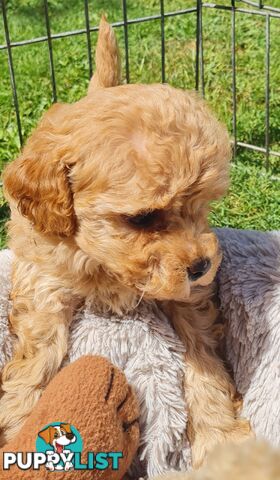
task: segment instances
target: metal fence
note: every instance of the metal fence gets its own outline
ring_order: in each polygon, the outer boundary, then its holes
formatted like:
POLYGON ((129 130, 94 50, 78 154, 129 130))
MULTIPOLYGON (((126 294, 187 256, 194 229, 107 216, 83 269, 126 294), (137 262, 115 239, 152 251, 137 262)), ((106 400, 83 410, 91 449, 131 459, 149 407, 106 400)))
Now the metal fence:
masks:
MULTIPOLYGON (((269 156, 280 157, 280 152, 270 150, 270 46, 271 42, 270 35, 270 28, 271 18, 276 18, 280 20, 280 8, 271 7, 263 0, 254 1, 250 0, 229 0, 227 5, 206 2, 202 0, 196 0, 196 4, 192 7, 170 12, 165 11, 164 0, 159 0, 159 14, 129 19, 127 13, 127 0, 122 0, 123 20, 113 23, 114 27, 124 29, 126 75, 126 80, 129 84, 130 78, 129 49, 129 25, 156 20, 161 21, 161 78, 164 83, 166 79, 165 72, 165 18, 183 15, 196 15, 196 51, 195 86, 204 96, 205 92, 203 51, 203 9, 227 10, 231 15, 231 58, 232 80, 232 125, 234 149, 234 154, 238 146, 264 154, 266 159, 265 166, 269 167, 269 156), (265 16, 265 140, 265 146, 262 147, 239 141, 236 128, 237 120, 236 83, 236 39, 235 35, 236 25, 236 18, 237 14, 265 16)), ((55 65, 53 59, 52 40, 59 38, 86 34, 88 55, 89 74, 90 78, 92 74, 92 60, 91 33, 98 30, 98 26, 91 26, 89 16, 89 0, 84 0, 85 28, 52 34, 48 6, 48 0, 43 0, 46 31, 46 35, 28 40, 15 42, 10 42, 9 27, 7 16, 7 10, 5 0, 1 0, 5 39, 6 43, 0 46, 0 50, 6 50, 9 67, 10 80, 20 142, 22 144, 23 140, 21 120, 13 61, 13 49, 24 45, 47 42, 48 48, 53 101, 57 100, 55 65)))

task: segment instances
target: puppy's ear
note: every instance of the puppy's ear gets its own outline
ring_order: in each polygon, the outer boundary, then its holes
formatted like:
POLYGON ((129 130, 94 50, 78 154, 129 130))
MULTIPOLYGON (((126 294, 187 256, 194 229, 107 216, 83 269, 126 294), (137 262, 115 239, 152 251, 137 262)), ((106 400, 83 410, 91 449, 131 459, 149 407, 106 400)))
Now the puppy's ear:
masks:
POLYGON ((51 430, 54 427, 50 426, 45 429, 39 432, 38 435, 41 438, 48 444, 50 444, 51 440, 51 430))
POLYGON ((67 117, 68 109, 72 106, 55 104, 44 116, 39 126, 27 143, 21 155, 13 162, 6 167, 3 177, 5 194, 11 203, 16 202, 19 211, 32 222, 37 231, 48 234, 71 236, 75 230, 75 219, 72 195, 67 176, 68 167, 63 160, 67 147, 66 135, 63 135, 61 126, 67 117))
POLYGON ((115 86, 121 84, 121 67, 120 56, 116 38, 114 31, 107 21, 105 16, 103 15, 100 22, 98 38, 95 57, 96 61, 96 70, 92 78, 89 86, 88 95, 89 95, 97 88, 103 88, 115 86))
POLYGON ((61 423, 61 424, 60 426, 64 428, 67 433, 72 433, 71 429, 71 425, 68 423, 61 423))

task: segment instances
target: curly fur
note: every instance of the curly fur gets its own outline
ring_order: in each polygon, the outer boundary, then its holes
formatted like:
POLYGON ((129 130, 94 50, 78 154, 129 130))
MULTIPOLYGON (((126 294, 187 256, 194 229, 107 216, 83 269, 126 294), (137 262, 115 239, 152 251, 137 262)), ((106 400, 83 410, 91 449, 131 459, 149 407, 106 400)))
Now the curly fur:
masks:
POLYGON ((19 158, 8 166, 4 175, 5 192, 10 203, 12 215, 9 227, 10 245, 14 253, 11 326, 18 339, 15 356, 4 369, 2 375, 2 389, 4 393, 0 402, 0 424, 7 440, 14 435, 39 398, 41 391, 58 370, 67 351, 67 335, 74 311, 87 297, 97 312, 111 311, 121 315, 133 310, 140 301, 157 301, 170 316, 176 329, 187 346, 186 392, 190 411, 189 436, 192 443, 193 462, 196 467, 201 464, 207 452, 215 444, 228 439, 241 440, 250 434, 249 423, 238 418, 234 401, 235 389, 216 351, 216 337, 213 328, 217 315, 211 301, 213 290, 212 283, 221 259, 218 241, 208 226, 207 217, 210 202, 224 194, 228 181, 228 167, 231 151, 227 131, 212 115, 203 101, 194 93, 175 89, 167 85, 119 85, 119 62, 114 34, 104 18, 101 23, 97 51, 97 69, 86 97, 72 105, 55 105, 48 111, 28 142, 19 158), (142 229, 130 224, 129 218, 150 211, 157 212, 159 220, 155 228, 142 229), (198 280, 190 281, 186 271, 199 258, 210 258, 212 268, 198 280))
POLYGON ((238 445, 229 444, 220 448, 216 448, 210 456, 205 466, 198 471, 190 474, 185 473, 175 474, 169 474, 153 480, 246 480, 278 480, 280 477, 280 451, 273 448, 264 442, 247 441, 242 446, 238 445))

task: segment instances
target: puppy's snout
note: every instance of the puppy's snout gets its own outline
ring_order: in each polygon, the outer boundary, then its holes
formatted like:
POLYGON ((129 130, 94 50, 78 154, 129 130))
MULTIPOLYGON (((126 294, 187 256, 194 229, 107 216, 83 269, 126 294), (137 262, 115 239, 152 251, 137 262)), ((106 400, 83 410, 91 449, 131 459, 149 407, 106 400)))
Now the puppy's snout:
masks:
POLYGON ((74 438, 74 434, 72 433, 66 433, 66 437, 68 440, 72 440, 74 438))
POLYGON ((207 258, 200 258, 192 263, 190 267, 187 268, 188 278, 192 281, 198 280, 200 278, 208 272, 211 266, 211 261, 207 258))

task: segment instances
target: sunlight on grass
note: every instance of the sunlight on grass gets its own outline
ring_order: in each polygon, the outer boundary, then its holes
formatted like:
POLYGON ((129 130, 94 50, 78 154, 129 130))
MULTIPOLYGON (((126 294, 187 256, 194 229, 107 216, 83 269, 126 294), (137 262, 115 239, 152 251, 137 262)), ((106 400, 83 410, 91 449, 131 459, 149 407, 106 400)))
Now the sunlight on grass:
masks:
MULTIPOLYGON (((241 228, 268 229, 279 228, 279 206, 280 202, 279 183, 272 181, 270 177, 280 175, 279 159, 271 158, 271 170, 267 173, 263 168, 264 156, 240 150, 231 172, 232 184, 228 197, 221 203, 217 204, 211 217, 213 224, 220 226, 226 225, 241 228)), ((265 19, 259 16, 243 15, 236 13, 237 106, 237 130, 239 140, 264 147, 265 136, 265 19)), ((205 79, 206 97, 214 111, 232 133, 231 17, 231 12, 203 9, 205 79)), ((48 51, 45 42, 12 49, 24 139, 28 136, 45 110, 51 105, 52 99, 48 51)), ((168 18, 165 21, 166 61, 166 78, 169 83, 177 87, 193 89, 195 85, 196 13, 168 18)), ((89 70, 85 35, 78 35, 73 37, 53 40, 53 50, 58 100, 72 102, 84 95, 88 86, 89 70)), ((148 83, 161 81, 161 56, 160 19, 140 24, 130 25, 128 29, 129 45, 129 61, 131 82, 141 82, 148 83)), ((5 164, 19 153, 19 143, 10 84, 6 50, 0 50, 1 87, 0 92, 0 173, 5 164)), ((46 34, 43 10, 43 3, 36 0, 7 0, 11 41, 18 41, 41 36, 46 34)), ((271 19, 271 69, 270 134, 271 148, 280 151, 279 131, 280 123, 280 79, 279 58, 280 40, 278 19, 271 19)), ((48 0, 52 33, 84 28, 84 0, 48 0)), ((97 0, 90 3, 90 25, 97 25, 102 12, 106 11, 111 22, 122 20, 122 0, 97 0)), ((159 14, 159 0, 127 0, 128 19, 159 14)), ((196 6, 195 0, 165 0, 165 12, 196 6)), ((0 238, 3 246, 3 223, 8 211, 0 196, 0 238)), ((116 31, 122 55, 123 68, 125 64, 123 29, 119 27, 116 31)), ((96 44, 97 35, 94 31, 91 36, 93 52, 96 44)), ((0 28, 0 42, 4 43, 3 24, 0 28)), ((229 0, 219 0, 220 4, 230 5, 229 0)), ((277 6, 278 0, 270 0, 268 4, 277 6)))

